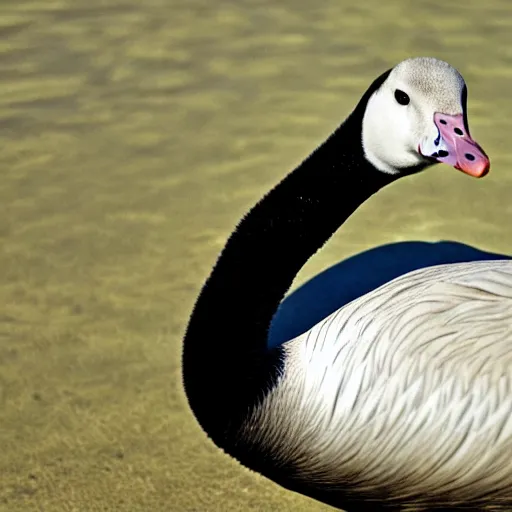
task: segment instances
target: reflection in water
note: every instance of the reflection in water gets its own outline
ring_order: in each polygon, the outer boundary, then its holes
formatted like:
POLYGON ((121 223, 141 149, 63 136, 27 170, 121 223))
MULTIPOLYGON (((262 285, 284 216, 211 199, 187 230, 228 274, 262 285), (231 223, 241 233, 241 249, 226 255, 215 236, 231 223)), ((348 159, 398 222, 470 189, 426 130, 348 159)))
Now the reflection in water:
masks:
POLYGON ((473 133, 491 155, 492 174, 478 182, 443 167, 403 181, 372 198, 304 269, 296 281, 298 285, 347 256, 388 243, 411 240, 455 240, 492 252, 512 254, 508 141, 512 108, 509 98, 511 6, 504 0, 459 5, 433 0, 414 3, 369 1, 359 4, 329 0, 214 2, 202 0, 3 0, 0 21, 0 209, 0 305, 0 447, 0 503, 8 510, 149 510, 156 511, 328 510, 323 506, 286 492, 244 470, 211 447, 197 427, 185 403, 180 384, 179 355, 184 326, 197 293, 225 239, 241 214, 332 131, 353 106, 372 78, 408 55, 428 54, 443 58, 461 69, 469 85, 470 119, 473 133))

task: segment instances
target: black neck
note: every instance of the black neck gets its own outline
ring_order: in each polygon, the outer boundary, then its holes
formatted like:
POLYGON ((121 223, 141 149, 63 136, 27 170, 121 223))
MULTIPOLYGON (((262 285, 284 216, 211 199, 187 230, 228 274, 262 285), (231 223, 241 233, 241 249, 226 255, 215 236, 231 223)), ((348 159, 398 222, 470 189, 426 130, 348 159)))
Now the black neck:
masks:
POLYGON ((237 429, 249 409, 275 382, 281 367, 281 349, 268 350, 267 345, 268 328, 279 304, 301 268, 355 210, 374 193, 393 180, 392 176, 379 172, 364 157, 361 140, 363 115, 368 99, 386 78, 386 73, 372 85, 349 118, 312 154, 258 203, 240 223, 229 239, 197 301, 185 337, 183 359, 184 383, 189 402, 199 422, 218 445, 225 445, 232 429, 237 429))

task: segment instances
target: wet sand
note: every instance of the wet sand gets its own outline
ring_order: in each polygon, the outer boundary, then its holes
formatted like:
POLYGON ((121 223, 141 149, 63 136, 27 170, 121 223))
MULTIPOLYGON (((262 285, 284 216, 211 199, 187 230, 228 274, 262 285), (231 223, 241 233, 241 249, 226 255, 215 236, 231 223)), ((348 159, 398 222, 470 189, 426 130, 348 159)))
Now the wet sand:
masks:
POLYGON ((189 412, 181 387, 180 356, 182 335, 194 300, 228 234, 245 211, 321 142, 351 110, 368 84, 378 74, 409 55, 432 55, 447 60, 461 70, 469 85, 469 117, 472 133, 492 157, 491 175, 476 181, 444 166, 395 184, 366 203, 298 275, 297 285, 345 257, 382 244, 403 240, 456 240, 490 251, 512 254, 512 163, 509 143, 512 124, 512 6, 504 0, 455 5, 440 1, 394 2, 369 1, 360 6, 341 1, 269 1, 125 0, 3 0, 0 10, 0 305, 0 511, 150 511, 154 512, 325 511, 329 508, 288 492, 246 470, 216 449, 206 438, 189 412))

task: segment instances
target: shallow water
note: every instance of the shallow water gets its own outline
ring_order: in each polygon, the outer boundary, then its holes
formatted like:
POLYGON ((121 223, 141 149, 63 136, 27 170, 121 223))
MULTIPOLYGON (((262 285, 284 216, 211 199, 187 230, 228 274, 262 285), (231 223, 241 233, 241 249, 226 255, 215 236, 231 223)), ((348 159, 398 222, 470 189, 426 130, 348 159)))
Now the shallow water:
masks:
POLYGON ((512 162, 509 149, 512 109, 509 92, 512 75, 512 5, 506 0, 483 2, 387 2, 295 1, 117 0, 3 0, 0 9, 0 238, 0 406, 0 510, 88 511, 99 510, 204 512, 227 511, 320 511, 328 508, 288 492, 238 466, 209 443, 189 412, 180 386, 179 359, 183 330, 197 293, 225 239, 241 215, 336 127, 375 76, 405 57, 425 53, 447 60, 460 69, 469 85, 469 119, 472 132, 492 158, 493 169, 485 180, 474 180, 443 166, 393 185, 364 205, 298 276, 298 284, 345 257, 382 244, 403 240, 456 240, 490 251, 512 254, 511 220, 512 162))

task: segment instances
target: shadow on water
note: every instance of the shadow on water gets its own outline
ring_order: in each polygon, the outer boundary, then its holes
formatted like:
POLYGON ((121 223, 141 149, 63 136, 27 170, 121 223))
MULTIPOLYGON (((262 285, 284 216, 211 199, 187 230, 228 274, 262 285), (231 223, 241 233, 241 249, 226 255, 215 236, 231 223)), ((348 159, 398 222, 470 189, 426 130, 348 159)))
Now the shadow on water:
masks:
POLYGON ((269 331, 269 346, 274 347, 305 332, 330 314, 351 301, 406 273, 426 267, 444 264, 484 260, 511 259, 511 256, 483 251, 468 245, 452 241, 431 242, 409 241, 383 245, 358 254, 336 264, 311 279, 284 299, 274 317, 269 331))

